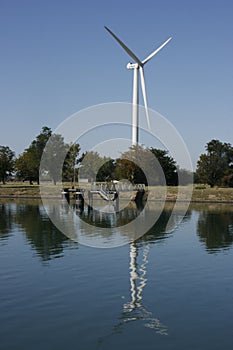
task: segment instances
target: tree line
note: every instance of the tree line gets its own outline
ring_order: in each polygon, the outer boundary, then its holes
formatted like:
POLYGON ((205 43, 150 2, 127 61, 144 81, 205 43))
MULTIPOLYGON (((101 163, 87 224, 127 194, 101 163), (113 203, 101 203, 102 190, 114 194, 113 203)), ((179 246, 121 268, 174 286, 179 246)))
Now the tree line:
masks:
POLYGON ((36 181, 39 185, 40 170, 51 179, 55 184, 60 179, 65 182, 74 182, 78 180, 78 176, 93 181, 108 181, 126 179, 133 183, 143 183, 149 185, 165 184, 171 186, 182 185, 186 185, 193 182, 207 184, 211 186, 218 186, 233 187, 233 147, 228 143, 223 143, 218 140, 213 140, 206 144, 206 154, 201 154, 200 159, 198 160, 196 173, 192 173, 184 169, 180 169, 173 158, 169 155, 168 151, 154 148, 153 147, 147 148, 143 146, 132 146, 118 158, 114 159, 100 156, 99 153, 93 151, 81 153, 81 149, 78 143, 70 145, 64 142, 64 138, 58 134, 53 134, 51 129, 45 126, 28 147, 17 158, 14 152, 7 146, 0 146, 0 180, 3 184, 10 180, 15 179, 21 181, 27 181, 31 184, 36 181), (43 155, 43 169, 40 168, 42 153, 43 155), (153 155, 157 161, 156 166, 153 159, 153 155))

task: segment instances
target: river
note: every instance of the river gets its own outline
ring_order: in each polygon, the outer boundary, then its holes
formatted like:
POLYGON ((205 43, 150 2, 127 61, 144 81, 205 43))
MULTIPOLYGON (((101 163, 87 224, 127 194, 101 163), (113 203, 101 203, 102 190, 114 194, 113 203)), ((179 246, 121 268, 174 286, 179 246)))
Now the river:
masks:
MULTIPOLYGON (((40 200, 13 200, 1 199, 0 207, 0 350, 22 350, 107 349, 148 350, 152 349, 229 350, 233 347, 232 323, 233 315, 233 276, 232 272, 233 258, 233 209, 231 205, 221 204, 192 204, 183 219, 182 223, 169 232, 165 230, 168 219, 172 211, 172 204, 167 203, 155 225, 144 235, 137 240, 114 248, 95 248, 70 239, 58 230, 50 220, 40 200)), ((91 220, 95 231, 101 222, 106 226, 113 224, 107 222, 105 216, 95 219, 84 210, 78 214, 80 222, 91 220)), ((120 220, 134 216, 136 208, 126 208, 120 220)), ((150 209, 156 213, 157 209, 156 204, 151 204, 150 209)), ((104 237, 106 243, 111 237, 104 237)), ((86 229, 82 228, 82 238, 86 229)))

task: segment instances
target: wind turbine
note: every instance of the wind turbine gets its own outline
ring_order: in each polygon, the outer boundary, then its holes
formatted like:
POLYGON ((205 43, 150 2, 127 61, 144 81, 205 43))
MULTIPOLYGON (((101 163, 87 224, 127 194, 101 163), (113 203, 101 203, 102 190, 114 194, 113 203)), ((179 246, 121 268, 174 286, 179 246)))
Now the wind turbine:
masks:
POLYGON ((140 73, 141 87, 144 103, 146 116, 147 118, 148 127, 150 130, 150 123, 148 109, 146 93, 145 81, 144 74, 144 65, 155 55, 172 39, 171 37, 168 39, 160 46, 147 57, 142 61, 116 36, 109 28, 105 26, 105 28, 116 40, 135 62, 133 63, 129 62, 127 65, 127 69, 133 69, 134 72, 133 77, 133 90, 132 113, 132 145, 138 145, 138 116, 139 108, 138 110, 139 102, 139 93, 138 74, 138 70, 140 73))

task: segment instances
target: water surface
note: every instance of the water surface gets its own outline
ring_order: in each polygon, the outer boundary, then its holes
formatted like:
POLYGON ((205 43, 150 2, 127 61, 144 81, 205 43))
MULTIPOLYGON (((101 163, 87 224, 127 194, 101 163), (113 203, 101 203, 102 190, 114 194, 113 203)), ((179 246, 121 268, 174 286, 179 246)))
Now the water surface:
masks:
POLYGON ((43 207, 39 201, 6 201, 0 201, 0 350, 57 349, 160 349, 212 349, 232 349, 233 343, 232 327, 233 309, 233 281, 232 274, 233 252, 232 248, 233 236, 233 208, 229 205, 212 204, 192 205, 182 223, 172 233, 164 233, 173 205, 168 204, 155 225, 149 232, 136 242, 112 249, 100 249, 88 247, 72 241, 57 230, 48 218, 43 207))

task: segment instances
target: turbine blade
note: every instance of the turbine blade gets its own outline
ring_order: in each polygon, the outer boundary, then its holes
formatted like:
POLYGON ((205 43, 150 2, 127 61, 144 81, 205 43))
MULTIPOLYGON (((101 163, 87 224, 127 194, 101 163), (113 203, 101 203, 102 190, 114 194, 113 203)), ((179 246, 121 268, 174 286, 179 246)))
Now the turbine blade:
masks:
POLYGON ((139 70, 140 70, 141 86, 142 92, 144 103, 146 115, 147 118, 148 128, 151 129, 150 124, 148 109, 147 103, 146 92, 145 83, 144 72, 143 67, 140 66, 139 70))
POLYGON ((119 39, 109 28, 105 26, 105 28, 115 39, 123 48, 129 55, 130 57, 134 59, 134 61, 138 63, 140 67, 141 65, 142 67, 142 63, 134 53, 119 39))
POLYGON ((145 63, 146 63, 156 54, 172 39, 172 37, 171 37, 167 40, 159 47, 153 52, 145 59, 142 61, 143 66, 145 63))

